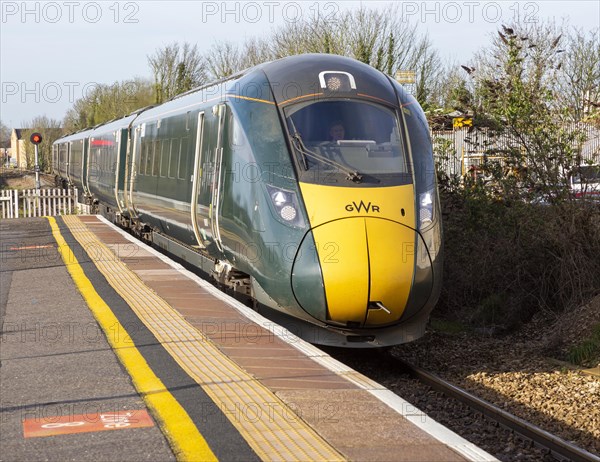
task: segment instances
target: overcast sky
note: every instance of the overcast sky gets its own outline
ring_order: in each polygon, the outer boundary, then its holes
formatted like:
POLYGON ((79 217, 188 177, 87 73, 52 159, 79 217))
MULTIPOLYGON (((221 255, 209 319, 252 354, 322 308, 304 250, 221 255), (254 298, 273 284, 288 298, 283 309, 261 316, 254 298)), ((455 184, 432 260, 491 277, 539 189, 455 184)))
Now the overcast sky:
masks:
MULTIPOLYGON (((11 128, 17 127, 39 115, 61 120, 73 103, 97 83, 107 84, 136 77, 151 77, 146 57, 158 48, 175 41, 197 43, 202 52, 216 41, 230 40, 241 43, 248 37, 266 35, 273 27, 318 14, 333 19, 340 10, 362 6, 383 7, 387 2, 303 2, 281 1, 230 2, 90 1, 62 1, 38 2, 1 1, 0 56, 1 106, 0 119, 11 128)), ((466 1, 398 1, 400 13, 406 20, 417 23, 420 31, 428 34, 443 58, 467 63, 475 51, 489 43, 489 37, 501 24, 511 22, 517 17, 529 22, 553 18, 559 23, 566 19, 570 25, 590 30, 600 27, 600 1, 466 1)))

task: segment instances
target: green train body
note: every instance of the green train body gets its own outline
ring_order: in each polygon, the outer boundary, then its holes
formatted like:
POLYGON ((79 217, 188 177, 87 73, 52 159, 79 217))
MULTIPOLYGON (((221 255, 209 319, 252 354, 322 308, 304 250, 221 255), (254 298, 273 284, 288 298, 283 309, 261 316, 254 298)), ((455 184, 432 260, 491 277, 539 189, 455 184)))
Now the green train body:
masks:
POLYGON ((381 347, 407 342, 420 337, 440 293, 442 256, 440 216, 432 149, 426 119, 416 100, 391 78, 360 62, 339 56, 314 54, 290 57, 258 66, 226 80, 194 90, 158 106, 142 109, 129 116, 58 139, 53 148, 54 169, 60 182, 79 188, 89 204, 112 221, 128 227, 160 247, 198 267, 224 285, 252 297, 265 314, 311 342, 352 347, 381 347), (342 132, 342 139, 332 138, 336 130, 342 132))

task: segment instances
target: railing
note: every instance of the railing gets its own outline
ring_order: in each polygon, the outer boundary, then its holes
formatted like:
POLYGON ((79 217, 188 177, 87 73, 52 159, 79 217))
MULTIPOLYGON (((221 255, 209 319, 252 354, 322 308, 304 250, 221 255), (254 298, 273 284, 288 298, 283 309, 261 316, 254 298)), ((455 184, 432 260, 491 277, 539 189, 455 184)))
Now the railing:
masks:
MULTIPOLYGON (((478 159, 485 150, 505 149, 511 146, 520 146, 520 141, 507 136, 492 136, 487 130, 469 132, 467 128, 462 128, 451 130, 432 130, 431 135, 434 142, 434 153, 439 169, 451 176, 465 175, 471 162, 476 163, 478 159)), ((586 123, 581 123, 564 126, 566 132, 571 133, 576 131, 585 135, 585 141, 573 147, 581 157, 581 162, 596 164, 600 163, 600 128, 586 123)))
POLYGON ((0 202, 1 218, 37 217, 42 216, 54 216, 64 214, 73 214, 77 209, 77 188, 67 189, 53 188, 55 189, 25 190, 0 190, 0 202))

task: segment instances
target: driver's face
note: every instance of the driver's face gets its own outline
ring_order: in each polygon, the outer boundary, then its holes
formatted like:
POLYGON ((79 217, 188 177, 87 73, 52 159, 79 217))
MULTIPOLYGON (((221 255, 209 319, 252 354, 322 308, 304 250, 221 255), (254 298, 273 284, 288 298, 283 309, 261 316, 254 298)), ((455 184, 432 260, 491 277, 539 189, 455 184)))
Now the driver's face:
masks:
POLYGON ((337 124, 333 126, 332 126, 330 130, 330 136, 332 140, 332 141, 336 141, 344 139, 345 132, 344 128, 341 124, 337 124))

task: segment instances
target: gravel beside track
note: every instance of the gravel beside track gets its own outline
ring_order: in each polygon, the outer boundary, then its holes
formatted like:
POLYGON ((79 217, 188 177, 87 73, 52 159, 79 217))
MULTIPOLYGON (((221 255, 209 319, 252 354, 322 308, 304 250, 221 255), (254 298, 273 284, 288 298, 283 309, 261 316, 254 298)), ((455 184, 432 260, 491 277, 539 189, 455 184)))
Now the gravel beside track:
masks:
POLYGON ((528 421, 596 455, 600 455, 600 378, 557 365, 543 356, 543 340, 535 341, 528 335, 500 339, 464 333, 456 335, 429 333, 417 342, 394 347, 385 354, 365 352, 350 354, 340 351, 332 352, 334 356, 382 384, 422 410, 436 420, 503 461, 554 461, 554 457, 508 430, 491 422, 461 403, 447 397, 412 378, 393 359, 397 357, 419 366, 523 419, 528 421))
POLYGON ((600 455, 600 378, 558 365, 538 353, 542 348, 541 341, 537 342, 524 338, 514 338, 496 339, 463 334, 456 336, 433 334, 416 343, 395 348, 391 353, 428 370, 513 414, 538 426, 597 455, 600 455))
POLYGON ((555 461, 544 449, 535 447, 510 431, 491 422, 465 405, 447 397, 414 379, 405 378, 384 384, 389 388, 425 412, 434 419, 490 453, 502 461, 555 461))

